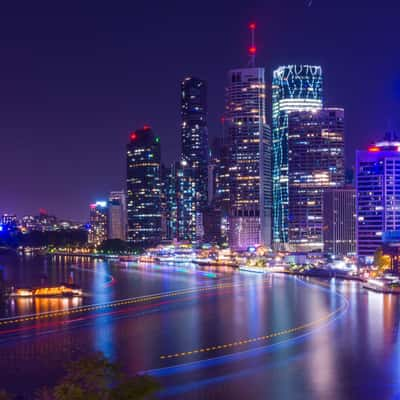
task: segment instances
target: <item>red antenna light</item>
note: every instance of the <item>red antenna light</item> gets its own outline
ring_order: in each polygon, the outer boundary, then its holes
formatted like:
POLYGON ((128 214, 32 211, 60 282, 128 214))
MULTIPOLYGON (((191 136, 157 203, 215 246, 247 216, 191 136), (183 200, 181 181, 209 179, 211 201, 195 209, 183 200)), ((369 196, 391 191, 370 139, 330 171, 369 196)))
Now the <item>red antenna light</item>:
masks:
POLYGON ((255 61, 256 49, 257 51, 255 44, 255 34, 256 24, 253 22, 249 24, 249 27, 251 35, 251 44, 248 50, 250 57, 249 66, 254 67, 255 67, 255 61))
POLYGON ((143 127, 143 131, 144 129, 146 131, 151 129, 149 125, 144 125, 143 127))
POLYGON ((137 139, 137 135, 136 132, 132 132, 130 135, 130 138, 132 141, 137 139))

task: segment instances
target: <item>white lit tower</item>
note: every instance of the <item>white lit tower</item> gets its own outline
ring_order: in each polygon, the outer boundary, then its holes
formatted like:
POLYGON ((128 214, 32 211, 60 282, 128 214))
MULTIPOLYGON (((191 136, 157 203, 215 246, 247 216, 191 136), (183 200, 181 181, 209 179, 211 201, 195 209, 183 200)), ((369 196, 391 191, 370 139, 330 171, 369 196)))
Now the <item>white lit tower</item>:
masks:
POLYGON ((252 40, 249 49, 250 60, 247 68, 232 69, 228 73, 228 81, 226 89, 226 108, 225 121, 229 143, 230 152, 229 169, 230 179, 229 242, 230 246, 235 249, 244 249, 258 244, 270 246, 272 231, 272 182, 271 159, 271 138, 270 129, 266 122, 266 105, 265 68, 256 67, 255 59, 256 51, 254 36, 256 25, 252 22, 249 26, 252 40))

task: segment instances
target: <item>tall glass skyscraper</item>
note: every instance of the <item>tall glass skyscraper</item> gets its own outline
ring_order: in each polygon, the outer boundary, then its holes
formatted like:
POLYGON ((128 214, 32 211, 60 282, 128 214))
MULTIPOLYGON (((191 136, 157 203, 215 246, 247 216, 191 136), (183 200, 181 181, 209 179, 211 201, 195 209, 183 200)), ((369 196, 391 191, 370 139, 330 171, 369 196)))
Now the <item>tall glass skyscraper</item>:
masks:
POLYGON ((150 245, 159 243, 161 239, 161 196, 160 173, 160 138, 154 134, 150 127, 146 126, 131 133, 130 137, 130 141, 127 146, 127 204, 128 226, 128 241, 140 245, 150 245))
POLYGON ((265 72, 264 68, 250 67, 248 68, 229 70, 226 92, 226 107, 225 124, 229 140, 230 155, 229 166, 230 207, 229 214, 229 243, 232 248, 239 249, 245 249, 256 244, 271 246, 272 220, 271 152, 271 144, 270 129, 266 122, 266 109, 265 72))
POLYGON ((202 213, 208 202, 208 169, 209 149, 207 123, 207 90, 205 81, 194 77, 186 77, 181 84, 181 120, 182 150, 182 160, 181 177, 185 182, 181 183, 184 187, 190 179, 190 187, 193 186, 193 190, 185 189, 185 195, 192 197, 186 199, 185 204, 190 205, 190 210, 181 213, 178 217, 191 216, 187 219, 178 222, 187 236, 187 240, 196 241, 201 239, 201 227, 202 213), (193 224, 193 218, 197 223, 193 224), (190 216, 191 212, 195 215, 190 216))
POLYGON ((288 153, 289 205, 288 235, 290 248, 297 251, 323 250, 323 196, 324 190, 343 186, 345 182, 344 147, 344 110, 339 108, 326 108, 316 111, 290 112, 288 119, 288 153))
POLYGON ((356 192, 354 188, 348 185, 341 188, 333 188, 325 190, 323 196, 323 229, 324 253, 340 257, 356 254, 356 192))
POLYGON ((286 248, 288 241, 288 206, 289 200, 288 177, 288 115, 294 111, 309 111, 321 109, 323 105, 322 98, 322 87, 323 81, 322 74, 322 70, 320 66, 303 65, 288 65, 277 68, 273 73, 272 96, 272 131, 273 153, 273 240, 275 248, 286 248))

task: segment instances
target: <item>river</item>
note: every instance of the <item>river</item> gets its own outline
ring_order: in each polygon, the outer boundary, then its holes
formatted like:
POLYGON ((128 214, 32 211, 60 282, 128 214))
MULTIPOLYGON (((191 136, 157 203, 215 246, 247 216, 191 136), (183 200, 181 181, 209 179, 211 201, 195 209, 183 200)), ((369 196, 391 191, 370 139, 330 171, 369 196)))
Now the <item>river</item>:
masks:
POLYGON ((85 295, 82 299, 13 299, 0 306, 1 321, 18 320, 10 324, 0 325, 0 387, 18 394, 30 395, 39 387, 56 383, 68 361, 98 350, 120 364, 126 373, 133 375, 139 372, 154 375, 163 384, 158 398, 182 399, 400 399, 400 340, 399 335, 400 297, 365 291, 358 282, 349 281, 304 279, 278 274, 259 275, 226 268, 218 270, 175 265, 161 267, 156 265, 138 266, 85 258, 1 256, 0 263, 4 278, 19 287, 72 281, 83 288, 85 295), (20 321, 21 316, 56 311, 65 310, 65 315, 20 321), (70 308, 83 307, 79 313, 69 313, 70 308), (89 308, 94 303, 99 308, 89 308))

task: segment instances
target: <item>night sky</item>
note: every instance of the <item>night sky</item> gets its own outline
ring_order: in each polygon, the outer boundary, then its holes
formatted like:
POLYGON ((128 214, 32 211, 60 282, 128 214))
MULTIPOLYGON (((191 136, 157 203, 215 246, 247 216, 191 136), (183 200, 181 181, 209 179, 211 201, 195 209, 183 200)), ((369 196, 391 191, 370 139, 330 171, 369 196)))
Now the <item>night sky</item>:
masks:
POLYGON ((363 148, 390 128, 400 132, 400 5, 397 1, 253 0, 151 1, 126 1, 2 2, 0 13, 0 213, 35 214, 41 206, 57 216, 84 221, 88 216, 88 204, 97 199, 105 198, 109 191, 123 188, 125 176, 125 147, 129 131, 149 123, 161 137, 164 162, 169 163, 180 154, 179 109, 179 86, 182 78, 190 74, 207 80, 209 87, 209 129, 211 138, 221 132, 220 120, 224 107, 225 74, 229 68, 246 66, 249 35, 246 27, 251 19, 257 23, 257 65, 266 67, 269 81, 274 67, 289 63, 321 64, 323 68, 325 105, 344 106, 346 114, 347 165, 353 165, 355 148, 363 148))

